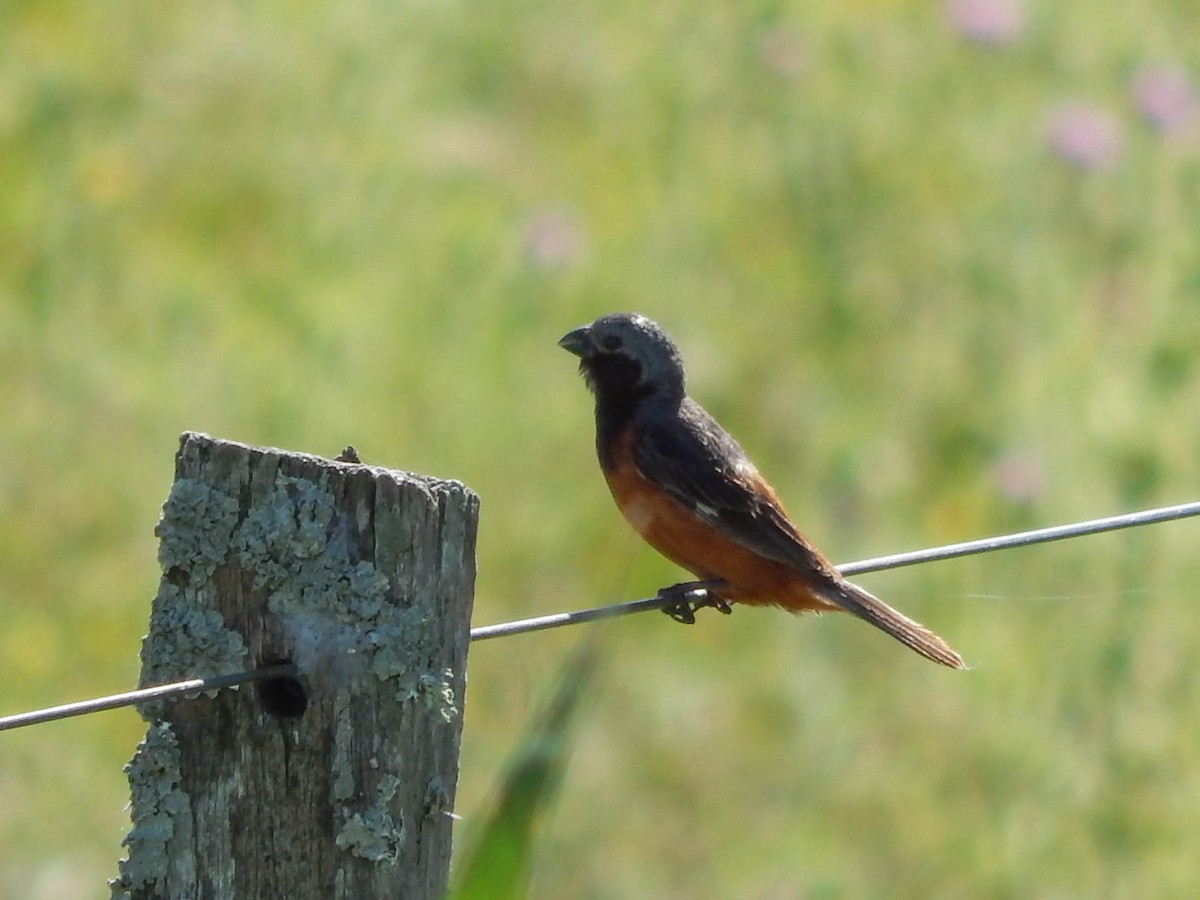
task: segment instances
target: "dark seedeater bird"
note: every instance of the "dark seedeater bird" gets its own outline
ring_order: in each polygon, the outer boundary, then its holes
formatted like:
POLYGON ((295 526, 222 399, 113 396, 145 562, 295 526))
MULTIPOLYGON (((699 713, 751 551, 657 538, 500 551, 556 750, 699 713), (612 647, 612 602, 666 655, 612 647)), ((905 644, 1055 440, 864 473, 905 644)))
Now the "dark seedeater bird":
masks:
MULTIPOLYGON (((793 612, 845 610, 869 622, 928 659, 953 668, 965 668, 962 658, 942 638, 847 580, 794 526, 778 497, 734 439, 686 392, 684 368, 678 349, 658 325, 642 315, 610 314, 564 335, 558 344, 580 358, 580 369, 595 398, 596 443, 601 469, 620 511, 636 531, 658 551, 709 584, 705 604, 729 611, 729 602, 777 606, 793 612)), ((689 622, 694 608, 685 601, 675 604, 675 615, 689 622)), ((692 585, 683 584, 680 599, 692 585)))

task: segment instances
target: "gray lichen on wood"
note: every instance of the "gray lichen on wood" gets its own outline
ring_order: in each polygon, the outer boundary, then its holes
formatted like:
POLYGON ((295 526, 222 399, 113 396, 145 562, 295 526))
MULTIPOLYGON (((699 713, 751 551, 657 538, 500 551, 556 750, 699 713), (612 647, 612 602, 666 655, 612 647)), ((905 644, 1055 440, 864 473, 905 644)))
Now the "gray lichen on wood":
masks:
MULTIPOLYGON (((298 719, 277 719, 266 713, 250 691, 142 708, 152 724, 144 747, 169 736, 177 742, 182 803, 133 805, 134 826, 114 892, 146 897, 239 895, 251 883, 259 896, 437 896, 444 884, 457 760, 473 580, 477 497, 459 483, 257 448, 188 433, 181 443, 174 486, 158 527, 163 575, 143 650, 143 684, 234 671, 288 658, 307 674, 308 708, 298 719), (166 871, 160 872, 138 832, 148 823, 173 826, 166 871), (437 814, 430 814, 430 784, 440 785, 437 814)), ((140 750, 129 766, 132 786, 158 758, 140 750)))
POLYGON ((364 812, 354 813, 344 824, 335 839, 337 846, 368 860, 394 862, 405 839, 405 828, 403 818, 397 823, 390 814, 388 807, 400 786, 399 780, 390 775, 380 779, 375 800, 364 812))
MULTIPOLYGON (((178 478, 173 485, 155 532, 160 541, 158 558, 164 573, 152 610, 150 628, 142 650, 142 687, 201 674, 221 675, 243 670, 247 663, 247 651, 242 636, 226 627, 224 618, 216 609, 212 576, 229 552, 231 536, 238 523, 239 500, 219 488, 194 478, 178 478), (170 576, 187 573, 186 579, 170 576)), ((143 708, 143 715, 161 709, 161 703, 143 708)))
POLYGON ((126 767, 131 787, 131 814, 134 826, 121 844, 129 849, 129 857, 121 863, 121 883, 127 891, 137 890, 166 876, 168 868, 168 842, 175 837, 176 824, 189 821, 189 797, 179 789, 181 779, 178 745, 168 723, 163 722, 150 727, 146 737, 138 746, 133 759, 126 767))

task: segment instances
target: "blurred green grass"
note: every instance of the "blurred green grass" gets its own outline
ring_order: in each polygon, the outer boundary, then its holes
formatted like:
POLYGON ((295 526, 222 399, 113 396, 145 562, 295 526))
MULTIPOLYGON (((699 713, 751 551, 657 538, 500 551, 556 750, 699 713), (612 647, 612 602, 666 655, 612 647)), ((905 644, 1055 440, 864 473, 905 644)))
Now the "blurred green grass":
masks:
MULTIPOLYGON (((352 441, 369 461, 462 479, 483 496, 477 614, 480 623, 644 595, 680 574, 637 543, 613 510, 592 461, 590 403, 555 338, 601 312, 634 308, 661 321, 684 348, 694 393, 741 439, 815 540, 839 561, 1197 496, 1200 172, 1194 132, 1164 137, 1141 123, 1128 91, 1138 66, 1166 61, 1200 70, 1200 24, 1188 2, 1039 5, 1014 45, 983 49, 952 32, 936 4, 863 0, 849 4, 720 3, 218 3, 176 7, 67 1, 9 3, 0 13, 0 562, 0 709, 20 710, 131 687, 156 572, 152 531, 182 429, 330 454, 352 441), (1112 166, 1085 172, 1047 151, 1046 116, 1077 99, 1109 109, 1122 141, 1112 166)), ((655 615, 613 624, 605 663, 534 872, 536 897, 1184 896, 1197 875, 1191 838, 1200 826, 1200 628, 1192 612, 1194 525, 1182 524, 870 577, 867 586, 946 635, 978 668, 963 677, 936 670, 853 621, 746 611, 684 630, 655 615)), ((0 745, 0 895, 102 897, 125 827, 123 766, 142 730, 132 713, 115 713, 6 734, 0 745)), ((536 697, 575 637, 550 633, 485 644, 473 650, 458 813, 477 812, 536 697)))
POLYGON ((532 717, 503 777, 498 782, 487 813, 479 815, 471 837, 465 840, 460 830, 456 843, 456 877, 449 896, 454 900, 505 900, 527 896, 539 835, 539 826, 551 811, 569 761, 575 719, 586 694, 599 652, 595 629, 580 642, 554 680, 554 692, 542 710, 532 717))

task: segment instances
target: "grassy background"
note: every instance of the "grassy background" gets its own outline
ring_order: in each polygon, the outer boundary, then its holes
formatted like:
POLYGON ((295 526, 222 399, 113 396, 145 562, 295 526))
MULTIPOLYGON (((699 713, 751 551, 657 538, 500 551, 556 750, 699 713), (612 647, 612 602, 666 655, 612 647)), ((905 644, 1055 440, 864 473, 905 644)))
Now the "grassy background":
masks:
MULTIPOLYGON (((0 710, 13 711, 130 688, 157 576, 153 529, 182 429, 332 455, 352 441, 369 461, 461 479, 483 496, 476 617, 479 624, 644 595, 680 577, 620 523, 594 467, 589 401, 556 337, 601 312, 632 308, 658 318, 683 347, 694 393, 741 439, 807 530, 837 561, 1193 498, 1199 482, 1200 164, 1193 134, 1161 135, 1141 121, 1128 89, 1139 66, 1168 61, 1200 70, 1200 26, 1191 1, 1038 4, 1013 45, 986 49, 955 34, 938 4, 860 0, 854 3, 380 0, 174 4, 61 1, 7 3, 0 18, 0 710), (1083 100, 1109 110, 1121 141, 1112 163, 1086 172, 1047 149, 1046 122, 1060 104, 1083 100)), ((856 621, 745 610, 682 628, 655 614, 606 625, 605 655, 534 874, 535 897, 1183 896, 1195 887, 1200 809, 1200 631, 1194 525, 1186 523, 870 577, 863 584, 939 630, 977 667, 967 675, 938 670, 856 621)), ((102 897, 125 831, 123 766, 143 729, 126 711, 5 734, 0 742, 0 894, 27 898, 102 897)), ((458 811, 471 823, 528 715, 578 635, 554 632, 481 644, 472 654, 458 811)))

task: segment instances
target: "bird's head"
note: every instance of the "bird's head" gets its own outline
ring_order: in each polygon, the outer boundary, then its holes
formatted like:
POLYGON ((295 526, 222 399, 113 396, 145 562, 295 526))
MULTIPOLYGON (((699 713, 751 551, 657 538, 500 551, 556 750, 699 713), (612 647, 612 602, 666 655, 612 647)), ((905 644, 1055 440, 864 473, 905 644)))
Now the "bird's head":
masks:
POLYGON ((615 313, 600 317, 590 324, 570 331, 559 340, 559 345, 580 358, 580 370, 593 393, 600 399, 660 395, 667 399, 681 399, 684 395, 684 369, 678 349, 662 329, 648 317, 632 313, 615 313))

